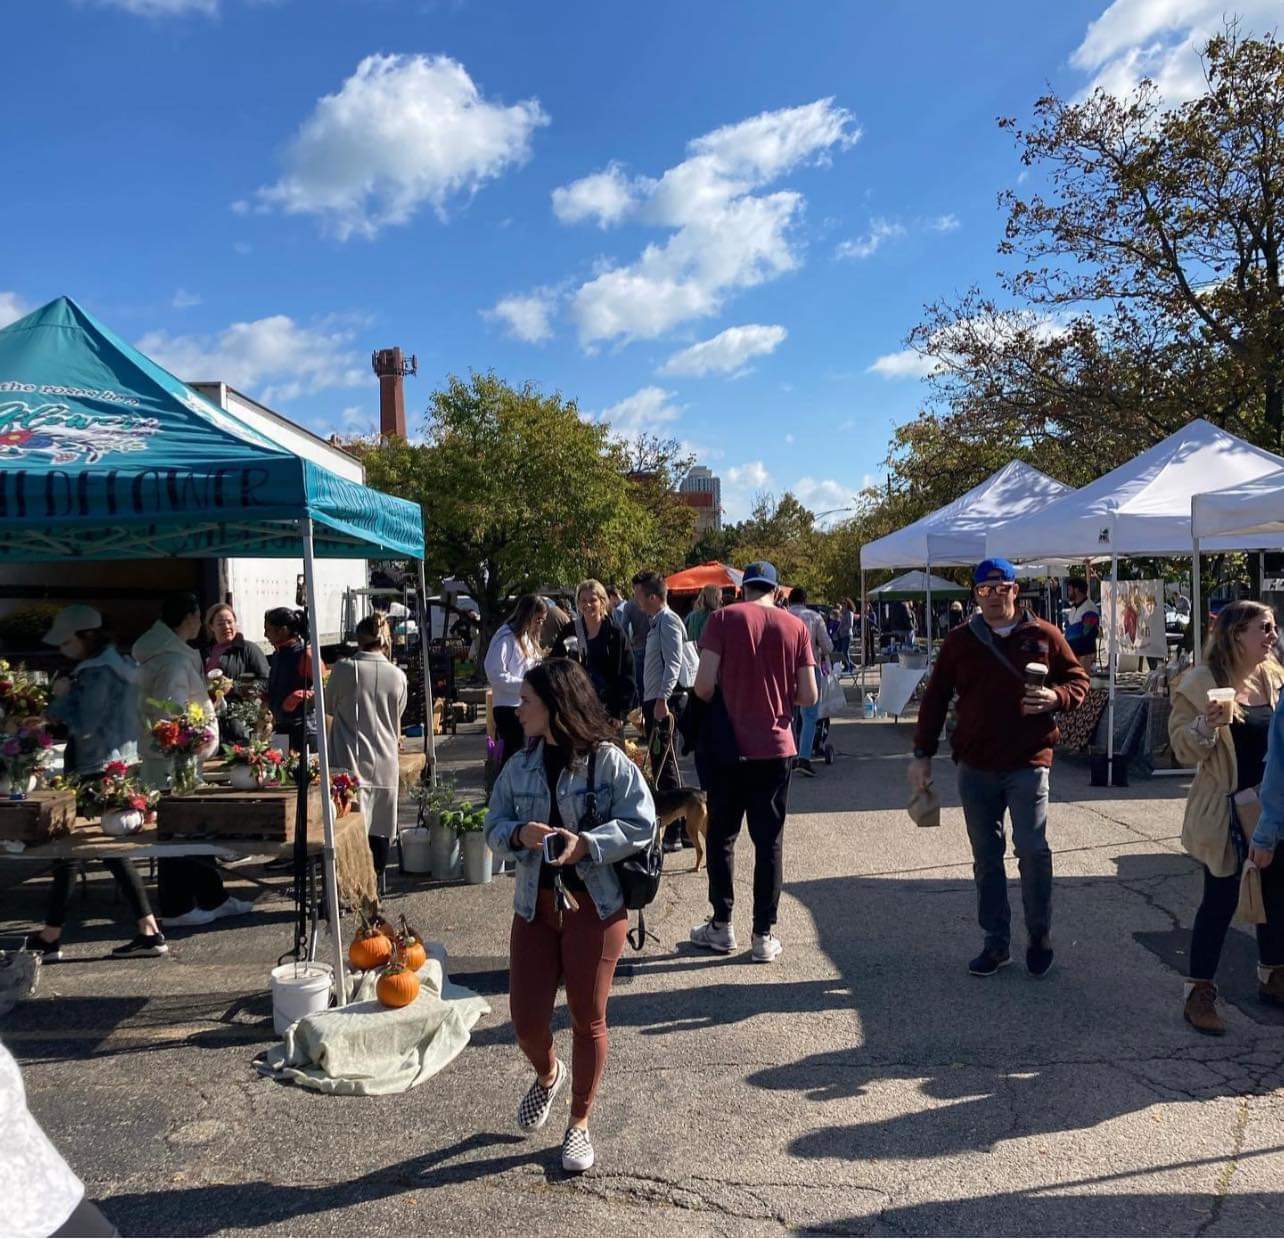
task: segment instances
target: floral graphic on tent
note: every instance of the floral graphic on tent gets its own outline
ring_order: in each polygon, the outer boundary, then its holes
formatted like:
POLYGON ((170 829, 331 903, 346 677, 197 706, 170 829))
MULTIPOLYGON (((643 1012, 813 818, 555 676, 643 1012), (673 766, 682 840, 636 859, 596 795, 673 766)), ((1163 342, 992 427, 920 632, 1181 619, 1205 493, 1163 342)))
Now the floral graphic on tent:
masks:
POLYGON ((94 464, 110 453, 144 451, 150 438, 161 429, 158 420, 131 414, 106 414, 90 416, 61 404, 30 405, 22 401, 0 402, 0 460, 31 459, 57 464, 83 463, 94 464))

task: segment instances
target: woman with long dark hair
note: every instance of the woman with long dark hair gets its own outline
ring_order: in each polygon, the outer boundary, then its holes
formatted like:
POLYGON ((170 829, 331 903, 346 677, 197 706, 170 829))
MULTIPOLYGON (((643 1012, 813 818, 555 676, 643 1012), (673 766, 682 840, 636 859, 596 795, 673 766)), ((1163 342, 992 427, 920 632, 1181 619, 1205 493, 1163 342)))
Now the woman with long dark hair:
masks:
POLYGON ((605 1066, 607 1050, 606 1007, 616 965, 627 940, 627 915, 614 863, 648 844, 657 829, 654 802, 640 770, 624 753, 586 673, 577 663, 557 658, 528 670, 521 687, 518 715, 530 745, 505 765, 492 792, 486 826, 487 843, 499 857, 516 857, 515 907, 510 944, 510 1014, 519 1045, 537 1074, 518 1107, 517 1126, 527 1134, 544 1125, 568 1077, 567 1067, 555 1055, 551 1021, 559 981, 564 982, 572 1027, 571 1118, 562 1143, 563 1168, 578 1173, 595 1162, 587 1121, 605 1066), (588 820, 590 773, 596 813, 588 820))
MULTIPOLYGON (((1204 664, 1191 668, 1175 687, 1168 731, 1175 755, 1182 765, 1198 768, 1187 797, 1182 836, 1183 847, 1203 868, 1203 896, 1192 929, 1184 1017, 1198 1032, 1223 1035, 1226 1027, 1217 1010, 1215 976, 1225 938, 1238 904, 1240 880, 1259 806, 1257 791, 1264 777, 1270 726, 1284 683, 1284 670, 1273 656, 1278 633, 1273 611, 1263 604, 1247 600, 1230 603, 1219 612, 1208 641, 1204 664), (1233 700, 1209 701, 1210 690, 1223 689, 1233 700)), ((1264 1000, 1284 1003, 1284 874, 1275 864, 1260 870, 1267 922, 1257 927, 1260 993, 1264 1000)))
POLYGON ((587 579, 578 585, 576 597, 577 615, 561 629, 553 646, 552 657, 569 657, 584 667, 608 716, 622 722, 631 708, 635 691, 632 654, 623 633, 609 618, 610 610, 605 587, 596 579, 587 579))
MULTIPOLYGON (((310 750, 315 751, 316 720, 313 706, 313 672, 311 652, 306 643, 308 621, 307 612, 280 606, 265 614, 264 635, 275 651, 269 658, 270 667, 267 690, 268 703, 273 715, 275 732, 287 735, 290 752, 300 752, 306 735, 310 750)), ((324 664, 319 671, 325 675, 324 664)))
POLYGON ((502 744, 501 767, 524 747, 524 734, 517 716, 521 688, 525 675, 542 657, 539 634, 547 614, 547 605, 538 595, 530 594, 521 597, 505 622, 496 632, 489 645, 484 666, 492 694, 492 708, 497 738, 502 744))

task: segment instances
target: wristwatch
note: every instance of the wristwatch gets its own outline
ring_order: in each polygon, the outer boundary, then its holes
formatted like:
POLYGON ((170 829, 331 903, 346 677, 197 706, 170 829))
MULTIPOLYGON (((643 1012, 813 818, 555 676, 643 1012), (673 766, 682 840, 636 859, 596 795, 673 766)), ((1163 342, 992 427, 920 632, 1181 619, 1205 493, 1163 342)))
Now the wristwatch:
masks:
POLYGON ((921 747, 916 746, 913 750, 913 757, 916 759, 930 759, 933 755, 921 747))

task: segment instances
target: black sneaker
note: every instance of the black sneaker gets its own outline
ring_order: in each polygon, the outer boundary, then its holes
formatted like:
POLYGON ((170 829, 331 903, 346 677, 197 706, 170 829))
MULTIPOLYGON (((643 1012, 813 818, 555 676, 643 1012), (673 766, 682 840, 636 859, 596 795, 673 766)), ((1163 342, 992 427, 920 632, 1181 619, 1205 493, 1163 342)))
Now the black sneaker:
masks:
POLYGON ((808 776, 815 779, 817 773, 810 760, 799 758, 795 762, 795 771, 808 776))
POLYGON ((60 940, 51 942, 42 937, 37 930, 27 935, 24 946, 25 950, 39 957, 43 963, 55 962, 62 959, 60 940))
POLYGON ((1032 943, 1027 947, 1026 956, 1027 969, 1031 976, 1041 978, 1047 975, 1053 965, 1054 953, 1049 941, 1046 938, 1037 943, 1032 943))
POLYGON ((997 971, 1011 962, 1010 955, 1006 950, 1000 951, 987 947, 967 965, 969 971, 973 976, 986 977, 994 975, 997 971))
POLYGON ((121 959, 135 957, 158 957, 168 954, 168 947, 163 932, 149 935, 139 933, 129 942, 111 950, 111 958, 121 959))

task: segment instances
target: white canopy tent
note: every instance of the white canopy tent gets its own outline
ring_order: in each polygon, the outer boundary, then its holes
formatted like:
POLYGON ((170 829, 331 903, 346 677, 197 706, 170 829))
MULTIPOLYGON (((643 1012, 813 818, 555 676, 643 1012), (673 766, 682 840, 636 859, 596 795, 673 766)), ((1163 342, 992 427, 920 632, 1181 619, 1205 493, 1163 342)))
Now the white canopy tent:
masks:
MULTIPOLYGON (((860 555, 862 585, 862 624, 868 600, 865 587, 865 571, 875 569, 922 568, 930 575, 932 566, 959 566, 977 563, 986 557, 986 533, 1007 522, 1023 520, 1069 492, 1069 488, 1022 461, 1013 460, 959 498, 897 531, 862 547, 860 555)), ((932 589, 926 589, 927 642, 930 661, 932 637, 932 589)))
MULTIPOLYGON (((1192 576, 1196 648, 1199 642, 1199 542, 1192 543, 1192 501, 1196 493, 1241 485, 1281 470, 1284 460, 1198 418, 1167 438, 1084 487, 1052 503, 1030 517, 988 535, 987 548, 1015 559, 1111 557, 1112 603, 1117 596, 1119 556, 1183 557, 1194 553, 1192 576)), ((1277 533, 1251 538, 1241 534, 1213 537, 1202 547, 1206 550, 1238 550, 1284 543, 1284 535, 1277 533)), ((1109 657, 1108 757, 1112 774, 1115 686, 1118 652, 1112 641, 1109 657)), ((1117 615, 1111 614, 1111 633, 1117 632, 1117 615)))

